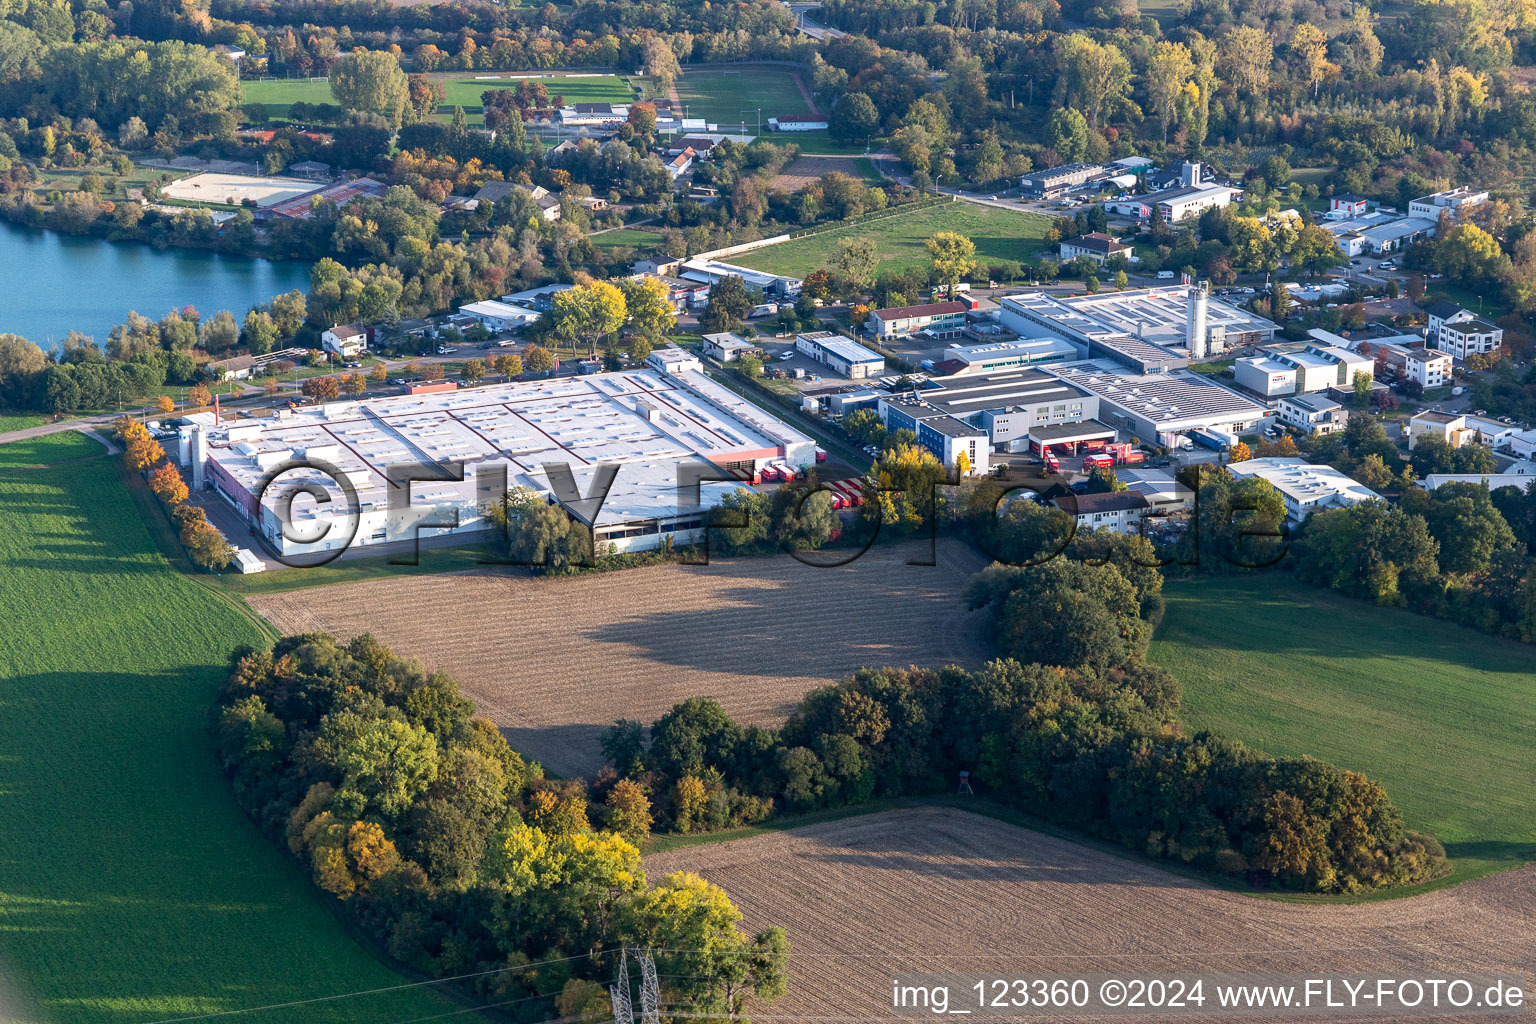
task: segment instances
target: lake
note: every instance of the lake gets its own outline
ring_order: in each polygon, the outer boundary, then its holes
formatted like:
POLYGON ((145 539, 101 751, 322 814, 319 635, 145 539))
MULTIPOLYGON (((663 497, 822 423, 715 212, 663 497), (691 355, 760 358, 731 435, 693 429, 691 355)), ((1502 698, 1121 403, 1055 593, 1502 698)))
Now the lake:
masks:
POLYGON ((94 337, 104 347, 110 329, 125 320, 130 309, 156 320, 174 308, 192 305, 206 318, 221 309, 230 309, 240 321, 251 306, 291 289, 309 290, 309 264, 298 261, 273 261, 184 249, 157 249, 141 243, 123 243, 32 230, 0 220, 0 333, 20 334, 49 349, 73 329, 94 337))

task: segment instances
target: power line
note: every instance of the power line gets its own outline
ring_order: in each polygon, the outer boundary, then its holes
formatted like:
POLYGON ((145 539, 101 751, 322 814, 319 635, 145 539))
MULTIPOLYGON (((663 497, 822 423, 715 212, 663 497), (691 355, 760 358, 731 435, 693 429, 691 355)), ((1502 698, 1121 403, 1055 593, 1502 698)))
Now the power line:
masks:
POLYGON ((524 971, 555 964, 590 958, 615 951, 614 949, 606 949, 590 953, 522 965, 506 967, 413 983, 315 997, 279 1003, 163 1019, 147 1024, 179 1024, 183 1022, 209 1019, 295 1007, 355 997, 396 992, 499 974, 524 971))

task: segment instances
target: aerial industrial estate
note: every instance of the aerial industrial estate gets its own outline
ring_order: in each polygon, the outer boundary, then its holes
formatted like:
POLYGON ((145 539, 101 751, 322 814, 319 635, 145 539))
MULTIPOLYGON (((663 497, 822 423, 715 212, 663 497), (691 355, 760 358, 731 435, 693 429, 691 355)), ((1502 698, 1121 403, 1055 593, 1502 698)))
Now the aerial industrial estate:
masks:
POLYGON ((570 4, 28 1, 0 14, 0 735, 0 1021, 22 1024, 409 1024, 458 1018, 518 1024, 972 1020, 1528 1020, 1536 975, 1536 278, 1534 20, 1509 6, 1087 3, 570 4))

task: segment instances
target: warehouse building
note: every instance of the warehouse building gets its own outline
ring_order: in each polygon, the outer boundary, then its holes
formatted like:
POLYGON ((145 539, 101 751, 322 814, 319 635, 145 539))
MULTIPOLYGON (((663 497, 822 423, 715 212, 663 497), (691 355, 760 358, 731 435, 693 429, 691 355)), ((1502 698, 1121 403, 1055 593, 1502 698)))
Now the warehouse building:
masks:
POLYGON ((963 453, 967 472, 971 474, 986 474, 990 468, 989 441, 986 431, 966 423, 933 406, 914 393, 883 396, 878 401, 879 417, 888 431, 906 429, 915 432, 919 444, 929 450, 947 468, 955 469, 963 453))
POLYGON ((476 320, 488 330, 495 333, 516 331, 536 323, 542 315, 529 308, 495 300, 483 300, 461 306, 460 313, 476 320))
POLYGON ((1016 340, 968 345, 951 345, 943 353, 943 361, 962 363, 961 373, 989 373, 1039 364, 1075 360, 1083 356, 1077 346, 1060 338, 1048 337, 1044 338, 1020 338, 1016 340))
POLYGON ((1260 355, 1236 360, 1233 367, 1235 382, 1250 391, 1268 398, 1326 391, 1331 387, 1352 387, 1356 374, 1373 375, 1375 367, 1374 359, 1343 348, 1317 343, 1293 343, 1270 346, 1260 355))
POLYGON ((1110 177, 1114 169, 1103 164, 1073 163, 1036 171, 1022 177, 1020 183, 1024 192, 1032 197, 1047 198, 1057 196, 1071 188, 1110 177))
POLYGON ((180 459, 191 469, 195 487, 211 486, 281 555, 312 556, 363 545, 410 541, 417 535, 460 534, 467 542, 489 527, 483 510, 510 487, 531 487, 591 529, 597 552, 656 549, 669 539, 680 545, 702 539, 704 513, 737 485, 719 481, 689 486, 685 474, 752 477, 771 462, 814 465, 814 441, 693 369, 673 374, 647 369, 337 403, 282 413, 270 421, 219 422, 213 413, 192 415, 181 430, 180 459), (281 469, 298 458, 332 467, 333 476, 317 468, 281 469), (443 478, 402 484, 402 470, 417 478, 434 474, 443 478), (606 493, 598 478, 615 472, 606 493))
POLYGON ((1269 409, 1203 376, 1185 372, 1146 374, 1126 373, 1104 360, 1049 368, 1049 372, 1075 387, 1095 396, 1099 402, 1097 419, 1139 438, 1166 446, 1178 445, 1181 435, 1192 430, 1212 428, 1235 434, 1247 432, 1271 416, 1269 409))
POLYGON ((985 431, 994 451, 1028 451, 1031 431, 1040 427, 1092 422, 1099 412, 1098 399, 1083 389, 1069 385, 1058 377, 1039 369, 1023 368, 984 374, 962 374, 929 379, 918 393, 924 402, 947 415, 985 431))
POLYGON ((1192 359, 1199 360, 1234 347, 1270 342, 1278 329, 1276 324, 1212 297, 1203 284, 1064 297, 1041 292, 1027 292, 1000 300, 1000 323, 1023 336, 1050 335, 1076 344, 1090 356, 1111 358, 1143 374, 1185 368, 1192 359))
POLYGON ((1293 525, 1299 524, 1314 512, 1379 499, 1380 495, 1330 466, 1310 464, 1299 458, 1270 457, 1228 464, 1227 469, 1237 479, 1259 478, 1269 482, 1282 495, 1287 509, 1287 522, 1293 525))
POLYGON ((822 331, 797 335, 796 342, 797 351, 827 366, 835 372, 851 379, 863 379, 880 376, 885 370, 884 357, 848 338, 831 331, 822 331))

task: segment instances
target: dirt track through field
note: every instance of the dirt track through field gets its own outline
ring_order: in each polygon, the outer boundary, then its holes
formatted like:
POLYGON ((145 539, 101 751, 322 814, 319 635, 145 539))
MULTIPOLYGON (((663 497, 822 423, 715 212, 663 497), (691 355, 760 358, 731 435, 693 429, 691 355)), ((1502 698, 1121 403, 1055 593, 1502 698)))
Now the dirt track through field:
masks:
POLYGON ((908 566, 904 562, 932 557, 925 542, 875 548, 847 567, 817 570, 788 557, 715 561, 709 566, 671 565, 562 578, 532 578, 520 571, 403 577, 249 597, 249 604, 285 633, 324 631, 346 638, 369 631, 397 651, 454 676, 484 715, 499 724, 514 747, 563 775, 591 775, 600 765, 599 732, 620 717, 650 723, 677 702, 692 696, 715 696, 736 719, 751 724, 777 723, 803 694, 863 666, 981 664, 987 657, 981 614, 964 610, 960 590, 985 561, 976 552, 955 542, 940 542, 936 566, 908 566))
MULTIPOLYGON (((762 1015, 865 1021, 894 1019, 890 1010, 893 975, 944 972, 1014 977, 1110 974, 1115 977, 1282 973, 1447 978, 1474 972, 1523 976, 1536 982, 1536 865, 1414 898, 1351 906, 1283 903, 1216 889, 1133 860, 959 810, 931 807, 874 814, 781 833, 663 853, 645 859, 651 880, 673 871, 695 871, 726 888, 752 930, 776 924, 787 928, 793 949, 787 995, 762 1015)), ((1240 1016, 1238 1020, 1490 1020, 1471 1016, 1361 1017, 1339 1011, 1321 1016, 1240 1016)), ((1137 1014, 1135 1020, 1221 1020, 1208 1000, 1204 1017, 1137 1014)), ((995 1017, 973 1012, 971 1020, 1089 1020, 1070 1016, 995 1017)))

